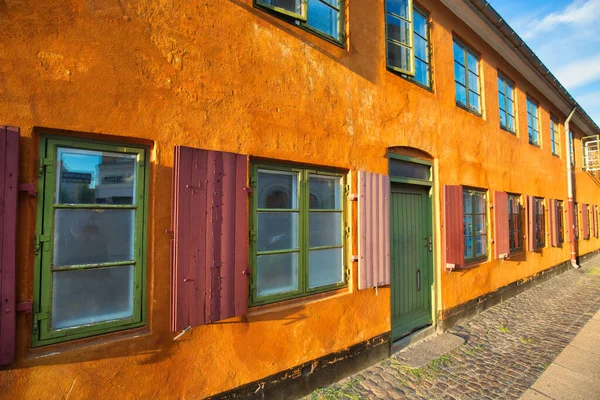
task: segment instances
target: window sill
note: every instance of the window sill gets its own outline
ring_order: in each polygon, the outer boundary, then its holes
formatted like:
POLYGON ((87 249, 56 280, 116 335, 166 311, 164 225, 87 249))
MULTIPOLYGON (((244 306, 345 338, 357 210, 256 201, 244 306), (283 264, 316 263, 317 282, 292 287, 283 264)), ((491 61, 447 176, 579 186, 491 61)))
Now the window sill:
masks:
POLYGON ((483 114, 478 111, 471 109, 467 106, 462 103, 457 102, 455 103, 457 107, 465 111, 478 117, 483 119, 483 114))
POLYGON ((486 256, 486 258, 477 259, 473 260, 470 260, 463 265, 457 267, 452 271, 465 271, 469 270, 474 269, 485 263, 487 263, 489 260, 486 256))
POLYGON ((501 130, 502 130, 516 137, 517 137, 517 135, 516 131, 512 131, 509 129, 501 125, 500 126, 501 130))
POLYGON ((148 336, 152 333, 147 325, 141 327, 110 333, 84 338, 40 346, 35 348, 30 348, 25 352, 24 361, 36 360, 61 354, 76 352, 82 350, 88 352, 94 349, 100 351, 107 346, 112 346, 122 342, 130 341, 144 336, 148 336))
POLYGON ((418 81, 389 67, 386 67, 387 71, 403 79, 432 94, 435 94, 432 87, 430 86, 425 85, 418 81))
POLYGON ((540 149, 541 149, 541 144, 531 142, 530 140, 529 143, 529 144, 540 149))
POLYGON ((553 156, 559 158, 560 160, 560 157, 561 159, 560 154, 552 153, 553 156))
POLYGON ((352 293, 347 286, 342 288, 325 292, 310 295, 298 298, 263 305, 251 306, 247 314, 250 318, 255 316, 282 311, 305 306, 305 305, 348 295, 352 293))

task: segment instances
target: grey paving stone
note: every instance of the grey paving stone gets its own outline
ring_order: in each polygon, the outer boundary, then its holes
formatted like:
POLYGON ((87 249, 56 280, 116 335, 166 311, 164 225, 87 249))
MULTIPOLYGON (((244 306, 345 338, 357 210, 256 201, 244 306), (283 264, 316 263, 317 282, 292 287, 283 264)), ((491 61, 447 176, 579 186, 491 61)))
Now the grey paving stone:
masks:
POLYGON ((577 373, 559 365, 552 364, 544 374, 535 382, 531 388, 556 400, 596 400, 600 399, 600 380, 577 373))
MULTIPOLYGON (((451 329, 448 333, 463 339, 464 343, 427 363, 412 364, 421 368, 410 368, 401 354, 397 353, 373 367, 364 370, 350 379, 330 386, 344 398, 385 399, 391 398, 414 399, 511 399, 547 399, 543 393, 529 389, 534 385, 546 385, 549 389, 551 384, 543 380, 536 382, 550 367, 555 358, 564 370, 583 362, 574 355, 561 355, 562 350, 570 344, 579 350, 600 352, 600 336, 595 333, 600 316, 600 276, 586 273, 586 267, 600 265, 600 256, 585 263, 581 270, 570 270, 483 312, 451 329), (589 320, 594 321, 583 330, 589 320)), ((585 399, 600 399, 600 388, 593 392, 588 385, 585 399)), ((332 398, 319 395, 320 391, 316 391, 307 398, 316 399, 332 398)), ((590 377, 579 374, 579 386, 590 377)), ((590 372, 595 374, 600 363, 589 367, 590 372)), ((574 400, 575 390, 585 390, 579 387, 568 390, 574 400)), ((570 388, 574 381, 564 382, 563 389, 570 388)))

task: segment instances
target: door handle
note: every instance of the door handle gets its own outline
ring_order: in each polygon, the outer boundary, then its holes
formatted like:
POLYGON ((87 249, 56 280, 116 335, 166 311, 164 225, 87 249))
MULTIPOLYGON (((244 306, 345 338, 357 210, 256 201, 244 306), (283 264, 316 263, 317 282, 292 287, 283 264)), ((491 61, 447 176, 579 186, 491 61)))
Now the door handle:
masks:
POLYGON ((422 246, 424 247, 428 247, 428 249, 431 253, 432 249, 432 236, 428 236, 422 239, 428 241, 422 246))

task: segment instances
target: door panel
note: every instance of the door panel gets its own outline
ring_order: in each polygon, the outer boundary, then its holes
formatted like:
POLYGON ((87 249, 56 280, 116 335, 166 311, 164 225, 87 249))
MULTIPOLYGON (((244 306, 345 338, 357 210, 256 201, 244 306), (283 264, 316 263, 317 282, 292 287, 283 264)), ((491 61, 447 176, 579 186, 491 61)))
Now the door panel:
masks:
POLYGON ((432 258, 432 246, 428 245, 431 235, 431 206, 429 194, 430 188, 406 185, 392 185, 390 206, 391 222, 391 279, 392 301, 392 333, 393 339, 397 339, 419 328, 432 323, 431 310, 431 298, 433 277, 432 258))

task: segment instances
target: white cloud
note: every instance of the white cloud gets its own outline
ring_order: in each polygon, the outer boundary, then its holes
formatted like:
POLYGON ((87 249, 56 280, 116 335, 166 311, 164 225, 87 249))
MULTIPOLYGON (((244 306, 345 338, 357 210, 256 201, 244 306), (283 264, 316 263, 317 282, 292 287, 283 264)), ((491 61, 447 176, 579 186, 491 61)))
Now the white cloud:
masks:
POLYGON ((569 90, 570 90, 600 79, 600 54, 590 57, 573 61, 566 65, 561 67, 558 67, 555 74, 561 83, 569 90))
POLYGON ((600 0, 576 0, 567 6, 564 10, 551 13, 539 19, 528 21, 527 25, 528 29, 523 30, 523 38, 527 40, 533 39, 541 34, 555 31, 561 25, 575 26, 580 28, 588 24, 597 23, 600 15, 600 0))

